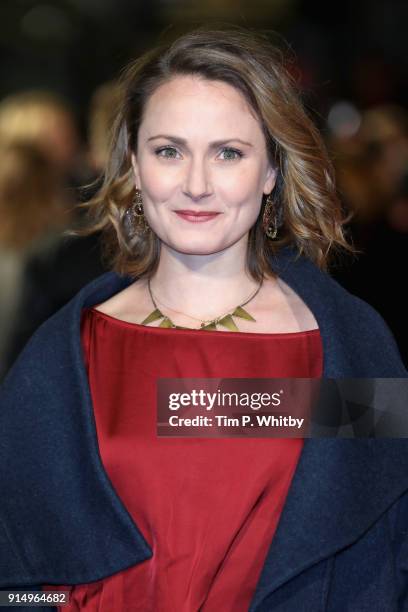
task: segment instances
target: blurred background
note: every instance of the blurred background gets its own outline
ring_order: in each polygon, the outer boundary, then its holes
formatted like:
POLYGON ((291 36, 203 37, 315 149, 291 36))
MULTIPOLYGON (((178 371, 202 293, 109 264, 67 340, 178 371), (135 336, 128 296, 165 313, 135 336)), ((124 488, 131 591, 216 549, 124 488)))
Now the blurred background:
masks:
POLYGON ((330 273, 350 291, 373 305, 386 320, 398 343, 403 360, 408 368, 406 265, 408 226, 408 137, 407 42, 408 2, 400 0, 344 0, 340 3, 299 0, 152 0, 145 2, 134 0, 1 0, 0 15, 0 380, 37 327, 70 299, 85 284, 106 270, 101 258, 98 236, 79 238, 62 236, 64 229, 81 224, 80 214, 72 211, 72 205, 85 196, 79 188, 98 178, 105 160, 108 134, 118 95, 113 81, 127 62, 161 39, 205 23, 221 22, 272 31, 270 37, 292 56, 292 70, 298 81, 306 108, 324 135, 337 173, 338 190, 345 209, 354 212, 346 231, 361 254, 333 265, 330 273))

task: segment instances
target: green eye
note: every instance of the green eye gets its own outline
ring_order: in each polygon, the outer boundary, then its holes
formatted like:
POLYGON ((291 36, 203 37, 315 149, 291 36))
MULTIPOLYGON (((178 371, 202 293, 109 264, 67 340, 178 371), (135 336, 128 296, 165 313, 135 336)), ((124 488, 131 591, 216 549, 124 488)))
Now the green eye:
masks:
POLYGON ((236 149, 230 148, 224 148, 221 153, 226 155, 222 158, 225 160, 228 161, 234 161, 234 160, 242 158, 243 156, 242 152, 236 149))
POLYGON ((156 153, 157 156, 166 158, 171 159, 176 158, 177 156, 177 151, 175 148, 171 147, 164 147, 157 150, 156 153))
MULTIPOLYGON (((225 148, 221 150, 222 159, 226 161, 234 161, 243 157, 243 153, 237 149, 231 148, 225 148)), ((167 159, 177 159, 178 155, 178 151, 174 147, 166 146, 167 147, 162 147, 156 150, 155 153, 158 157, 161 157, 167 159)))

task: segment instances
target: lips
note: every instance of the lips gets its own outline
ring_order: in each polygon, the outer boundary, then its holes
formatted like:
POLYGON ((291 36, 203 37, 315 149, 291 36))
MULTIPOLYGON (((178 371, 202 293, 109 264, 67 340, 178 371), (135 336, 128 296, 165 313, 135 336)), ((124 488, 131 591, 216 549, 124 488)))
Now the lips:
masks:
POLYGON ((196 211, 192 210, 182 209, 183 210, 179 210, 175 211, 175 212, 192 216, 205 216, 219 214, 218 211, 196 211))
POLYGON ((176 210, 175 213, 181 218, 187 221, 192 222, 203 222, 211 220, 218 216, 221 213, 217 212, 205 211, 181 210, 176 210))

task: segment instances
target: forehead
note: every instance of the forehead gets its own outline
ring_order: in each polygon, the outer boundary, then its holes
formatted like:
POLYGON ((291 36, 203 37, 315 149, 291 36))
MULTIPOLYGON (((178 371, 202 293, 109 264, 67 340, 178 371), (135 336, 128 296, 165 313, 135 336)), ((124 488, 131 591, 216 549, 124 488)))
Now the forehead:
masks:
POLYGON ((190 130, 200 131, 207 134, 216 132, 219 138, 221 128, 225 132, 234 131, 236 136, 249 135, 255 136, 257 131, 262 134, 259 121, 243 94, 234 87, 222 81, 212 81, 196 76, 177 76, 158 87, 149 99, 146 105, 140 130, 151 132, 153 130, 157 133, 163 129, 168 130, 172 127, 172 134, 177 130, 180 136, 190 130))

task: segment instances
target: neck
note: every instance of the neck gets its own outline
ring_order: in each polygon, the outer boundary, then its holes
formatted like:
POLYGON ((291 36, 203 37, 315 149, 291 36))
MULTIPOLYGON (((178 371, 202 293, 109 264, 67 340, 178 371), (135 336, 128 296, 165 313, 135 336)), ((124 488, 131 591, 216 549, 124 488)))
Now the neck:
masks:
POLYGON ((171 316, 171 309, 194 317, 208 320, 245 301, 258 288, 259 283, 250 276, 246 269, 246 244, 236 244, 223 251, 208 255, 190 255, 177 252, 162 243, 158 268, 151 280, 151 289, 158 306, 163 308, 171 316))

